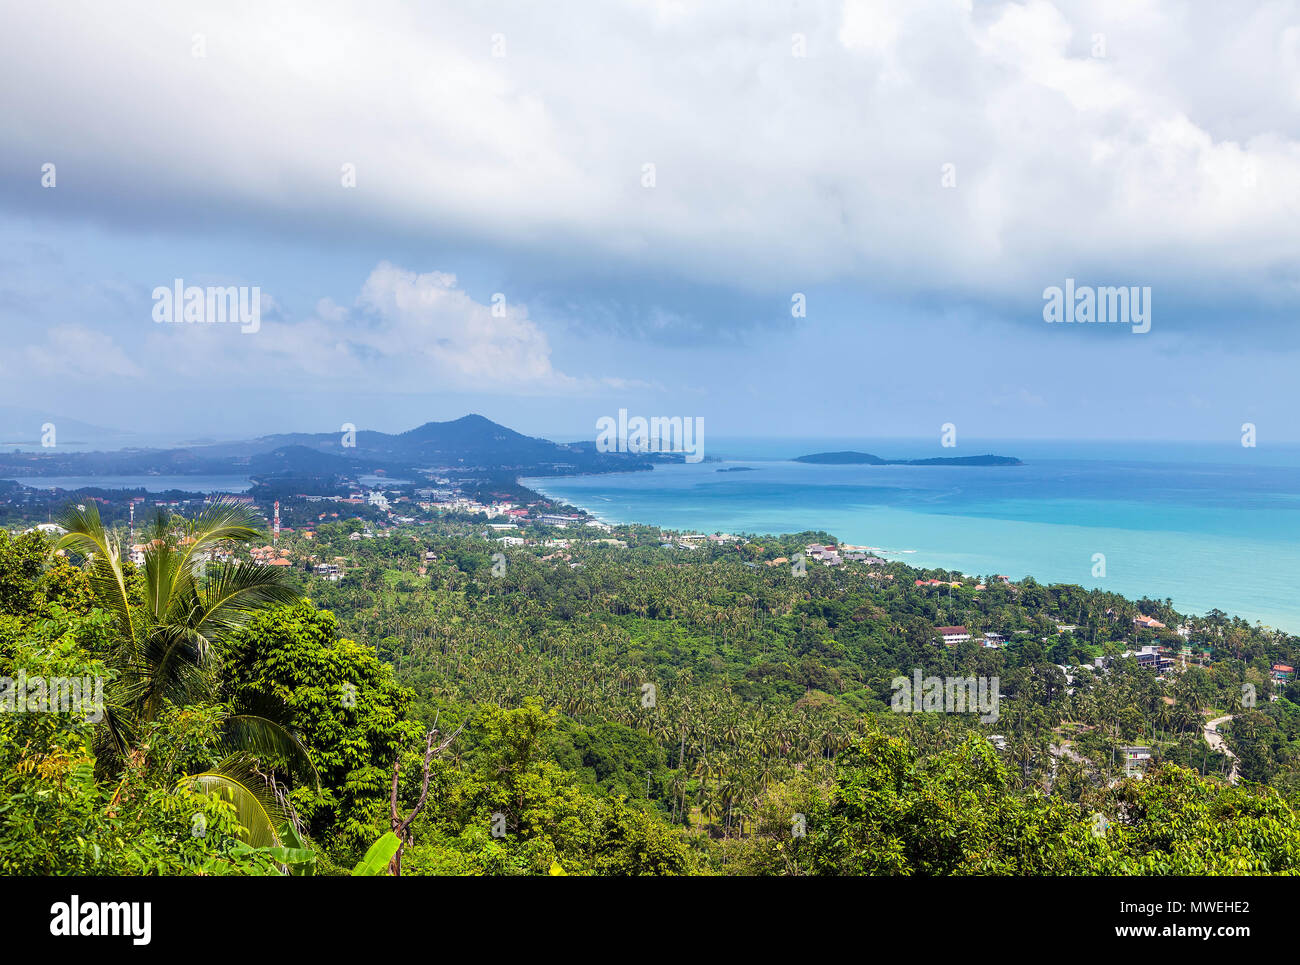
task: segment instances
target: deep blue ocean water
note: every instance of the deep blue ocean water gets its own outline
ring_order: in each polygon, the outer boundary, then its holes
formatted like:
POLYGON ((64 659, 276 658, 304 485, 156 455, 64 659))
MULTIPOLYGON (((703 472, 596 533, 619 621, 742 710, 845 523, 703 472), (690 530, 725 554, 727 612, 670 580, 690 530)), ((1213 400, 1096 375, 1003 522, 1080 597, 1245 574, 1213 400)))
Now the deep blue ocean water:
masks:
POLYGON ((660 467, 650 472, 523 480, 524 484, 613 522, 635 522, 708 532, 777 533, 821 529, 848 543, 873 546, 908 564, 942 566, 974 575, 1002 574, 1109 589, 1134 597, 1170 598, 1184 612, 1202 613, 1212 608, 1300 633, 1300 448, 1243 448, 1239 444, 962 441, 957 449, 941 449, 929 440, 752 440, 711 442, 707 454, 725 461, 660 467), (993 454, 1019 456, 1026 465, 1015 467, 826 466, 788 461, 801 453, 853 449, 892 458, 993 454), (1105 554, 1105 577, 1092 576, 1096 553, 1105 554), (734 466, 752 466, 755 472, 717 472, 734 466))

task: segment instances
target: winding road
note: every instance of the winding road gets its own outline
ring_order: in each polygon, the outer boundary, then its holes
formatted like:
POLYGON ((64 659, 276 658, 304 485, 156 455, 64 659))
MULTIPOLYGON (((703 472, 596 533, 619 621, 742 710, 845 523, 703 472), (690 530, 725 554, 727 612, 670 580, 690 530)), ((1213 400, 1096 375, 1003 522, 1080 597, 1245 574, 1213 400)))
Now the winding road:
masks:
POLYGON ((1205 740, 1211 748, 1228 756, 1232 761, 1232 766, 1229 776, 1229 781, 1233 786, 1239 782, 1239 762, 1237 757, 1227 746, 1225 739, 1219 733, 1217 728, 1220 724, 1233 720, 1233 715, 1226 715, 1207 722, 1204 727, 1205 740))

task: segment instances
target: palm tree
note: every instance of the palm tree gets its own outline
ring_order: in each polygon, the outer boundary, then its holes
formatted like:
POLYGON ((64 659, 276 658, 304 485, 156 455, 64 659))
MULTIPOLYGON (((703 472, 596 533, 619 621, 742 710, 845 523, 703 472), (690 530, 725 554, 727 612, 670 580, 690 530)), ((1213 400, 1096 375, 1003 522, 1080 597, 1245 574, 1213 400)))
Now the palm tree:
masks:
MULTIPOLYGON (((117 538, 105 530, 95 504, 69 509, 60 522, 66 530, 54 550, 68 550, 83 558, 86 575, 99 605, 114 617, 118 631, 113 649, 104 659, 116 674, 105 700, 104 723, 96 750, 101 764, 118 761, 141 767, 147 760, 147 749, 138 743, 142 731, 168 705, 182 706, 214 697, 218 681, 216 672, 222 643, 259 611, 297 599, 297 591, 285 584, 278 568, 245 562, 206 566, 220 548, 251 542, 261 536, 250 508, 220 499, 192 519, 169 520, 161 510, 145 535, 142 591, 129 580, 117 538)), ((318 780, 303 744, 281 724, 267 716, 227 715, 221 731, 223 759, 210 770, 186 779, 205 792, 223 797, 235 804, 247 843, 256 846, 281 844, 279 828, 291 817, 279 793, 259 768, 260 758, 285 761, 293 774, 318 780)))

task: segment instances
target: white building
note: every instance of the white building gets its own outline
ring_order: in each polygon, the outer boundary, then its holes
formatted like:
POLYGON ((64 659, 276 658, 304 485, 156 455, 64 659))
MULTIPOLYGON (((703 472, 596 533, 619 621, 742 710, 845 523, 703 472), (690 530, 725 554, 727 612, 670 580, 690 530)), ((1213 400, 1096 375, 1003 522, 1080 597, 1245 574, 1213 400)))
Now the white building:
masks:
POLYGON ((936 628, 936 632, 940 635, 942 642, 946 645, 952 646, 970 640, 971 636, 968 630, 965 626, 957 625, 936 628))
POLYGON ((27 533, 36 531, 50 535, 59 536, 66 534, 67 530, 57 524, 48 522, 39 524, 23 532, 27 533))

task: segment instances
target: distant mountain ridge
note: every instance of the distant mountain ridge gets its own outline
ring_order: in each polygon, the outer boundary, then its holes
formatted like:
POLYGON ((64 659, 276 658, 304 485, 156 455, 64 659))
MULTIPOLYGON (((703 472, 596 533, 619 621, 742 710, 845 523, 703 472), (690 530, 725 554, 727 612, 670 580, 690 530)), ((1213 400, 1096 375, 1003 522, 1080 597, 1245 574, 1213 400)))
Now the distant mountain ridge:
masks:
MULTIPOLYGON (((502 477, 561 475, 651 469, 655 463, 682 461, 680 456, 597 451, 594 440, 567 444, 528 436, 474 413, 447 422, 430 421, 398 434, 372 430, 274 434, 246 440, 163 449, 138 448, 113 451, 70 451, 56 446, 48 450, 0 453, 0 478, 153 474, 166 475, 246 475, 256 479, 336 481, 376 472, 409 477, 422 470, 463 475, 502 477)), ((796 456, 796 462, 827 464, 989 466, 1021 465, 1019 458, 991 455, 890 460, 867 452, 843 451, 796 456)))
POLYGON ((357 430, 348 437, 342 430, 335 432, 274 434, 239 442, 197 447, 196 454, 210 456, 248 456, 289 449, 297 449, 333 454, 348 460, 377 458, 414 464, 424 460, 434 461, 451 459, 466 462, 532 461, 558 459, 565 453, 582 451, 581 447, 567 446, 524 435, 477 414, 470 414, 447 422, 428 422, 404 432, 392 434, 376 430, 357 430), (344 445, 345 438, 355 445, 344 445))
POLYGON ((650 469, 655 461, 672 461, 633 454, 596 452, 595 442, 563 444, 521 434, 475 413, 447 422, 427 422, 405 432, 392 434, 374 430, 275 434, 242 441, 169 449, 141 449, 112 452, 62 452, 52 451, 0 454, 0 477, 157 473, 164 474, 224 474, 318 476, 353 476, 379 470, 390 473, 432 468, 495 474, 546 475, 650 469))
POLYGON ((14 406, 0 406, 0 446, 39 447, 45 434, 44 425, 53 425, 56 429, 56 441, 70 445, 85 446, 92 440, 103 439, 115 446, 139 444, 141 440, 134 433, 84 422, 60 414, 45 412, 14 406))

